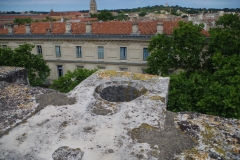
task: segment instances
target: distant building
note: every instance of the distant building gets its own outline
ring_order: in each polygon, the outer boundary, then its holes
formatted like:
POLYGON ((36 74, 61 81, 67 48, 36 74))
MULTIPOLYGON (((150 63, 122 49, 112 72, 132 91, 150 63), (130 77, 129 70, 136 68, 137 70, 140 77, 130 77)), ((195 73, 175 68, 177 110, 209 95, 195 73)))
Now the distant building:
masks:
POLYGON ((173 28, 177 27, 178 21, 164 21, 160 22, 154 21, 150 22, 146 22, 114 21, 109 22, 95 22, 89 23, 78 22, 80 23, 72 22, 52 22, 52 24, 48 22, 41 22, 28 24, 19 26, 15 26, 11 24, 5 26, 5 29, 0 27, 0 47, 9 47, 13 49, 26 42, 36 45, 32 52, 34 54, 41 54, 51 69, 51 73, 48 79, 50 83, 55 79, 65 74, 68 70, 72 71, 76 68, 80 68, 93 69, 98 67, 102 69, 113 70, 118 70, 144 73, 147 66, 147 59, 150 54, 148 51, 148 44, 150 39, 157 33, 172 34, 173 28))
POLYGON ((90 8, 89 13, 92 14, 97 13, 97 4, 95 0, 91 0, 90 3, 90 8))

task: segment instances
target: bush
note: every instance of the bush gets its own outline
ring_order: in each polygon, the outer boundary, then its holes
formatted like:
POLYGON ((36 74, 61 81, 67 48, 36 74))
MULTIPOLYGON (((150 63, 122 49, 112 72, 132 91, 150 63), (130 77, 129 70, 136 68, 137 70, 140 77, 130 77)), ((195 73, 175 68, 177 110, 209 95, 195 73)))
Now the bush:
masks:
POLYGON ((66 93, 70 91, 76 87, 77 85, 90 76, 97 71, 97 69, 91 70, 79 68, 78 68, 73 71, 74 72, 69 71, 63 76, 58 78, 57 80, 54 80, 52 86, 51 84, 51 88, 57 90, 61 92, 66 93))

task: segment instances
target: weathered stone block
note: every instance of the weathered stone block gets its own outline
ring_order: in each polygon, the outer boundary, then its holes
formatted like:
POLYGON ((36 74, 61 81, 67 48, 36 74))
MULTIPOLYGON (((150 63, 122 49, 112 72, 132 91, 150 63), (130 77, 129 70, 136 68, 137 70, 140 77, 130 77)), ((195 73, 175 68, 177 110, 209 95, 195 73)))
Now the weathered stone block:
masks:
POLYGON ((27 69, 19 67, 6 66, 2 66, 1 68, 0 66, 0 81, 5 81, 10 83, 23 84, 27 84, 25 85, 29 84, 28 78, 27 69))

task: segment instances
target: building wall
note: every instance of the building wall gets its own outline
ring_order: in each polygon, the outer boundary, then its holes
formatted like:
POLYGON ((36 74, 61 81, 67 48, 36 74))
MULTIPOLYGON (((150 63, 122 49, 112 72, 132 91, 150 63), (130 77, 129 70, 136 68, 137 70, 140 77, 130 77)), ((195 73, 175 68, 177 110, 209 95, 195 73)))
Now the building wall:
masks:
MULTIPOLYGON (((30 42, 30 41, 26 43, 30 43, 36 45, 32 52, 33 54, 37 54, 37 45, 40 45, 42 48, 42 53, 43 57, 47 62, 51 70, 50 76, 48 78, 50 82, 58 78, 58 71, 57 66, 63 66, 63 74, 65 74, 68 70, 72 71, 78 67, 82 67, 88 69, 94 69, 100 67, 101 69, 114 70, 124 70, 132 72, 137 72, 142 73, 143 69, 147 69, 147 61, 143 61, 143 48, 147 48, 149 42, 134 42, 130 41, 126 42, 110 41, 75 41, 71 42, 63 41, 40 41, 30 42), (126 60, 120 60, 120 47, 127 47, 127 56, 126 60), (104 46, 104 59, 98 59, 98 46, 104 46), (82 58, 77 58, 76 53, 76 46, 81 46, 82 52, 82 58), (61 52, 61 57, 56 57, 55 46, 60 46, 61 52)), ((0 42, 0 45, 6 45, 13 49, 24 43, 25 42, 9 41, 8 43, 4 42, 4 44, 0 42)))

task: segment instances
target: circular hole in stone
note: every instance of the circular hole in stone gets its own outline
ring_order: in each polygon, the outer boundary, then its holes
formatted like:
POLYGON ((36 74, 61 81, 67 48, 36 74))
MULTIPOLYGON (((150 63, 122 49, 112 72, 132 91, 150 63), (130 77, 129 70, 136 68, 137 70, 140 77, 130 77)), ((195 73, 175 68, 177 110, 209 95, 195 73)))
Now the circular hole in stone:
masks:
POLYGON ((108 86, 100 91, 100 93, 99 93, 101 97, 102 98, 108 101, 113 102, 128 102, 133 100, 139 97, 145 93, 146 91, 145 89, 139 90, 134 87, 127 85, 115 85, 111 86, 108 86))

